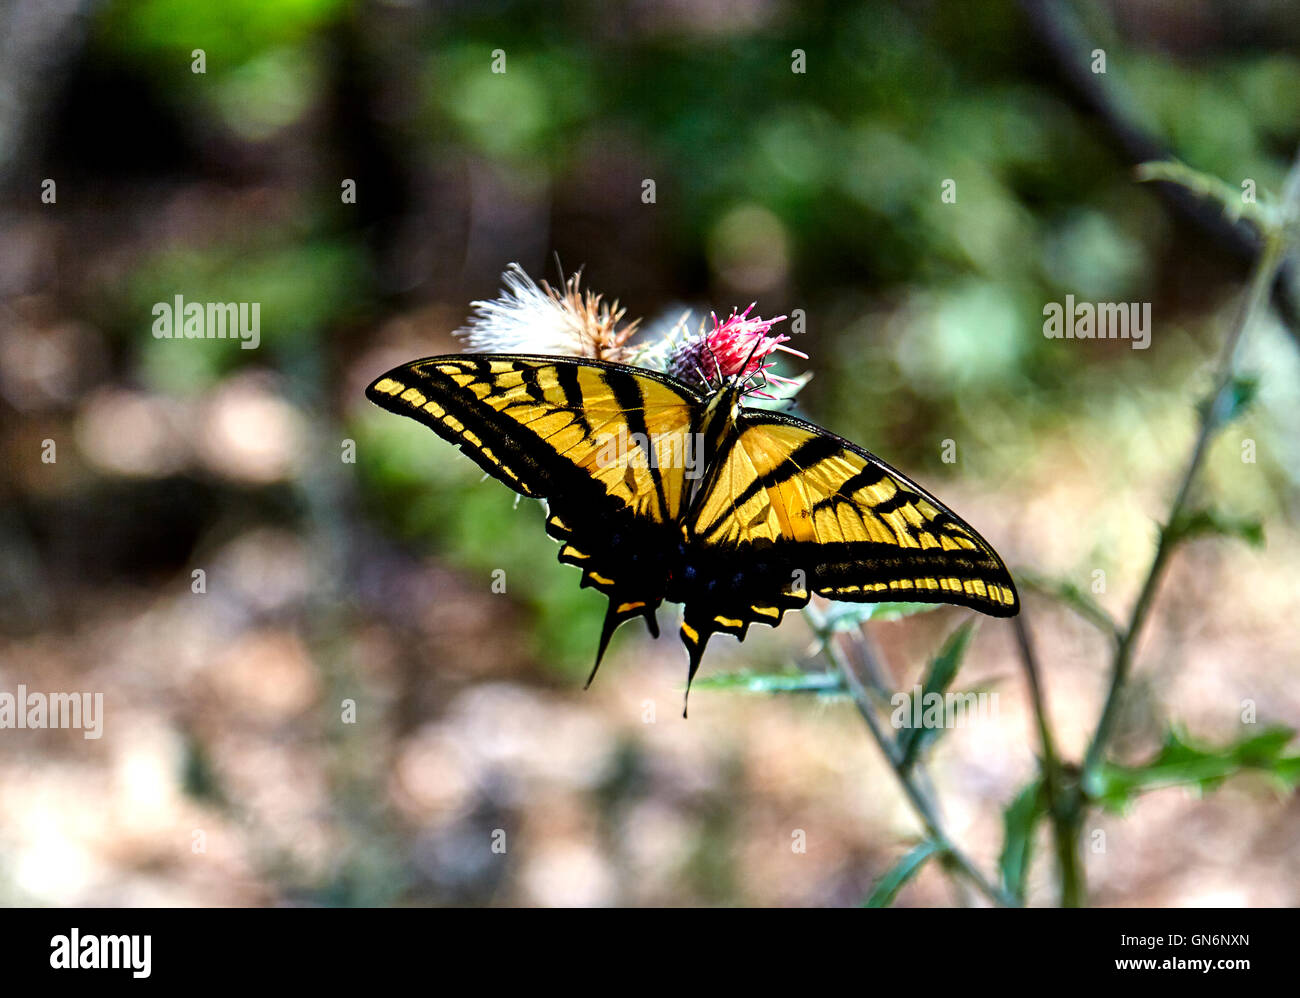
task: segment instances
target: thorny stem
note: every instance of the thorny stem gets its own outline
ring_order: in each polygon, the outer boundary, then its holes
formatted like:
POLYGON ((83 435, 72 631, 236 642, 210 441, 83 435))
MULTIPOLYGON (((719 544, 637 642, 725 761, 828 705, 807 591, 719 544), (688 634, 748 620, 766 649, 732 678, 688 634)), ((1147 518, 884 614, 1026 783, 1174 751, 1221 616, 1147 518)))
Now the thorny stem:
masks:
POLYGON ((1110 683, 1102 713, 1083 763, 1083 787, 1088 788, 1103 760, 1106 747, 1113 734, 1122 693, 1130 671, 1137 639, 1148 616, 1169 557, 1178 540, 1170 528, 1184 511, 1196 477, 1215 433, 1221 424, 1226 393, 1232 381, 1238 347, 1246 328, 1267 308, 1269 297, 1279 269, 1286 255, 1291 231, 1300 217, 1300 160, 1299 156, 1289 173, 1278 222, 1263 233, 1263 246, 1255 264, 1247 291, 1242 298, 1219 357, 1213 388, 1206 405, 1201 408, 1197 438, 1167 519, 1162 527, 1152 563, 1133 609, 1127 628, 1121 633, 1112 666, 1110 683))
POLYGON ((898 779, 906 796, 924 825, 929 836, 941 852, 970 883, 995 904, 1006 907, 1018 907, 1016 899, 986 879, 970 858, 957 847, 948 836, 935 803, 918 783, 914 773, 903 771, 902 755, 894 741, 884 731, 869 693, 851 664, 836 644, 834 636, 826 636, 823 652, 844 678, 851 696, 873 737, 898 779))
POLYGON ((1155 553, 1126 628, 1119 630, 1101 610, 1072 604, 1116 639, 1107 695, 1077 781, 1073 781, 1056 752, 1047 715, 1037 661, 1023 613, 1014 620, 1017 642, 1028 682, 1042 748, 1042 771, 1048 811, 1052 824, 1061 884, 1061 905, 1070 908, 1084 902, 1085 884, 1077 846, 1086 810, 1086 799, 1115 728, 1121 700, 1132 664, 1136 643, 1152 607, 1167 562, 1180 537, 1173 528, 1186 508, 1192 488, 1214 435, 1224 422, 1224 411, 1235 368, 1236 355, 1246 329, 1267 309, 1271 291, 1300 225, 1300 153, 1289 174, 1277 215, 1261 234, 1263 242, 1246 291, 1242 297, 1218 359, 1210 395, 1200 411, 1196 440, 1166 521, 1161 528, 1155 553))
MULTIPOLYGON (((1265 308, 1291 243, 1300 237, 1300 154, 1289 174, 1276 222, 1262 233, 1263 245, 1255 263, 1248 288, 1239 305, 1220 354, 1210 395, 1200 412, 1197 438, 1167 518, 1161 529, 1156 551, 1126 628, 1119 631, 1102 611, 1083 613, 1115 638, 1116 646, 1107 696, 1077 780, 1058 756, 1047 712, 1037 659, 1023 611, 1014 621, 1019 652, 1027 677, 1042 750, 1043 783, 1053 830, 1061 883, 1061 906, 1074 908, 1084 902, 1085 884, 1077 845, 1086 809, 1086 795, 1114 730, 1119 704, 1132 664, 1136 642, 1153 604, 1166 564, 1179 538, 1171 529, 1186 508, 1193 484, 1217 429, 1222 425, 1226 395, 1232 382, 1237 351, 1245 331, 1265 308)), ((948 837, 934 800, 918 783, 915 773, 905 770, 901 751, 883 729, 870 693, 831 635, 823 637, 823 651, 845 681, 853 701, 933 842, 954 868, 991 901, 1005 907, 1017 907, 1021 902, 985 878, 973 862, 948 837)))
MULTIPOLYGON (((868 628, 859 628, 854 634, 849 649, 848 664, 856 670, 860 664, 866 680, 867 692, 875 698, 875 703, 883 708, 883 703, 888 702, 891 694, 892 684, 888 682, 881 651, 868 628)), ((905 775, 914 777, 918 791, 932 802, 937 817, 943 822, 942 806, 931 781, 923 758, 914 758, 909 766, 904 752, 899 764, 905 775)), ((969 906, 972 892, 970 884, 955 878, 952 885, 962 894, 962 905, 969 906)))
POLYGON ((1029 685, 1042 753, 1041 766, 1048 811, 1051 821, 1061 887, 1061 907, 1078 907, 1083 903, 1084 885, 1077 846, 1080 829, 1077 785, 1071 785, 1056 749, 1048 717, 1036 654, 1033 648, 1024 608, 1014 619, 1014 627, 1022 662, 1029 685))

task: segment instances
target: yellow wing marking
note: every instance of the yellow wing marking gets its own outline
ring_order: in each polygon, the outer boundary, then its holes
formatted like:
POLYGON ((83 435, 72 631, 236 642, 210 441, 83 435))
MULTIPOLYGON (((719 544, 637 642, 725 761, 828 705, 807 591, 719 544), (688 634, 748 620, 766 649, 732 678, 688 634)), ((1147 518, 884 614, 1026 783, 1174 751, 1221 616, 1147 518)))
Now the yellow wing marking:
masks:
POLYGON ((853 599, 873 598, 890 591, 948 593, 1014 607, 1015 598, 1011 589, 992 580, 1006 575, 998 559, 963 523, 925 492, 879 462, 808 426, 758 421, 742 424, 723 466, 719 469, 690 529, 693 535, 722 547, 746 547, 780 541, 801 542, 828 548, 816 556, 852 565, 856 556, 850 546, 844 554, 831 553, 836 546, 865 542, 917 553, 917 562, 927 566, 925 575, 907 573, 905 555, 895 578, 881 579, 881 565, 862 560, 864 580, 819 587, 821 594, 853 599))
POLYGON ((949 518, 939 529, 932 527, 942 510, 879 466, 871 465, 861 454, 842 447, 799 469, 798 474, 782 475, 782 467, 812 435, 801 427, 770 424, 743 428, 716 486, 700 509, 697 530, 720 542, 749 543, 763 538, 828 543, 867 541, 914 549, 972 550, 978 547, 961 526, 949 518), (863 475, 877 478, 845 495, 841 491, 844 485, 863 475), (775 478, 758 492, 746 488, 756 479, 775 478), (894 502, 900 490, 913 497, 900 504, 894 502), (886 502, 895 507, 878 510, 886 502))
POLYGON ((499 469, 507 482, 531 495, 515 471, 507 467, 464 422, 475 405, 482 407, 483 418, 517 440, 530 439, 511 432, 512 425, 536 435, 552 453, 584 471, 636 514, 658 521, 679 519, 687 492, 686 468, 702 472, 692 433, 699 402, 668 385, 630 371, 525 359, 486 358, 470 355, 416 362, 376 381, 372 391, 401 401, 456 435, 462 447, 499 469))
POLYGON ((483 405, 541 437, 554 452, 585 471, 637 514, 659 520, 665 513, 669 520, 679 517, 685 492, 685 467, 697 456, 691 451, 694 403, 657 380, 580 365, 570 369, 572 381, 566 386, 558 365, 530 361, 478 360, 470 357, 463 361, 441 361, 434 369, 461 387, 471 390, 483 405), (637 406, 627 407, 611 384, 611 377, 634 378, 642 401, 637 406), (662 489, 663 509, 658 498, 662 489))

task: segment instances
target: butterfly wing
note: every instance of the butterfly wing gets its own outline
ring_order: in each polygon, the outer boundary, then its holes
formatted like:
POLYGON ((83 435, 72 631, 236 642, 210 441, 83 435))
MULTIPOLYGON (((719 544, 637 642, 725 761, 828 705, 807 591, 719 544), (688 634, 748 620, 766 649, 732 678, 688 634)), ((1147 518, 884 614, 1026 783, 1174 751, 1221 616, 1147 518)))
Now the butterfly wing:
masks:
POLYGON ((547 531, 562 543, 559 560, 582 569, 582 586, 593 586, 611 599, 596 663, 597 667, 613 629, 629 618, 642 615, 657 634, 654 612, 665 595, 670 556, 678 549, 680 530, 676 525, 686 498, 701 401, 691 390, 667 376, 623 365, 543 356, 478 354, 431 357, 397 367, 369 385, 366 396, 381 407, 420 421, 470 456, 484 471, 524 495, 548 501, 547 531))
POLYGON ((782 414, 744 408, 687 520, 690 580, 668 596, 686 604, 682 632, 695 670, 709 635, 720 630, 743 638, 751 622, 778 624, 786 609, 807 605, 810 592, 839 600, 940 602, 964 605, 998 617, 1018 613, 1018 599, 1011 576, 994 550, 976 531, 924 489, 865 450, 806 421, 782 414))

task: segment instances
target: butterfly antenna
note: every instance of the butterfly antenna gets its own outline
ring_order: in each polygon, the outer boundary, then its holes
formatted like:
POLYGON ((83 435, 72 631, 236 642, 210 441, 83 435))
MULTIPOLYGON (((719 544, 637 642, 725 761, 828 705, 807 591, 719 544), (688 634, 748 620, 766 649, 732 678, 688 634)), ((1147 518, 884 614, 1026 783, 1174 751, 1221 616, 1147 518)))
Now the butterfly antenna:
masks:
POLYGON ((737 378, 741 374, 748 370, 750 364, 756 352, 761 345, 764 338, 761 333, 756 333, 754 339, 754 343, 744 363, 737 373, 737 378))

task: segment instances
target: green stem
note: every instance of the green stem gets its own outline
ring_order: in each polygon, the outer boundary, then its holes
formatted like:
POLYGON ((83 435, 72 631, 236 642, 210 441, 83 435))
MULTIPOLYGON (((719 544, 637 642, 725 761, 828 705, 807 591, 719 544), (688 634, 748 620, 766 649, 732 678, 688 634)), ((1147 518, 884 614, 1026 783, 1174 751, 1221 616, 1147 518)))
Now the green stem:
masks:
POLYGON ((1038 665, 1026 619, 1024 608, 1014 619, 1014 627, 1022 662, 1027 678, 1042 752, 1041 767, 1060 880, 1062 907, 1082 907, 1085 897, 1085 881, 1078 850, 1078 841, 1082 823, 1081 804, 1077 785, 1071 785, 1056 749, 1048 717, 1038 665))
POLYGON ((1168 528, 1183 511, 1214 434, 1221 424, 1222 406, 1233 376, 1237 351, 1245 330, 1267 307, 1271 291, 1300 213, 1300 157, 1289 173, 1277 223, 1263 232, 1263 247, 1255 263, 1248 288, 1240 303, 1219 358, 1213 389, 1201 413, 1196 441, 1168 516, 1161 530, 1155 554, 1126 628, 1121 634, 1113 661, 1108 692, 1096 729, 1085 756, 1083 767, 1083 788, 1087 789, 1104 758, 1106 748, 1113 735, 1122 695, 1131 667, 1137 641, 1155 598, 1165 567, 1177 541, 1168 528))
POLYGON ((831 663, 843 676, 855 705, 896 776, 906 796, 924 825, 930 838, 949 861, 973 886, 995 904, 1006 907, 1018 907, 1017 900, 988 880, 968 857, 949 838, 935 804, 921 788, 912 774, 903 770, 901 753, 882 727, 869 692, 850 663, 836 644, 833 636, 826 636, 824 652, 831 663))

